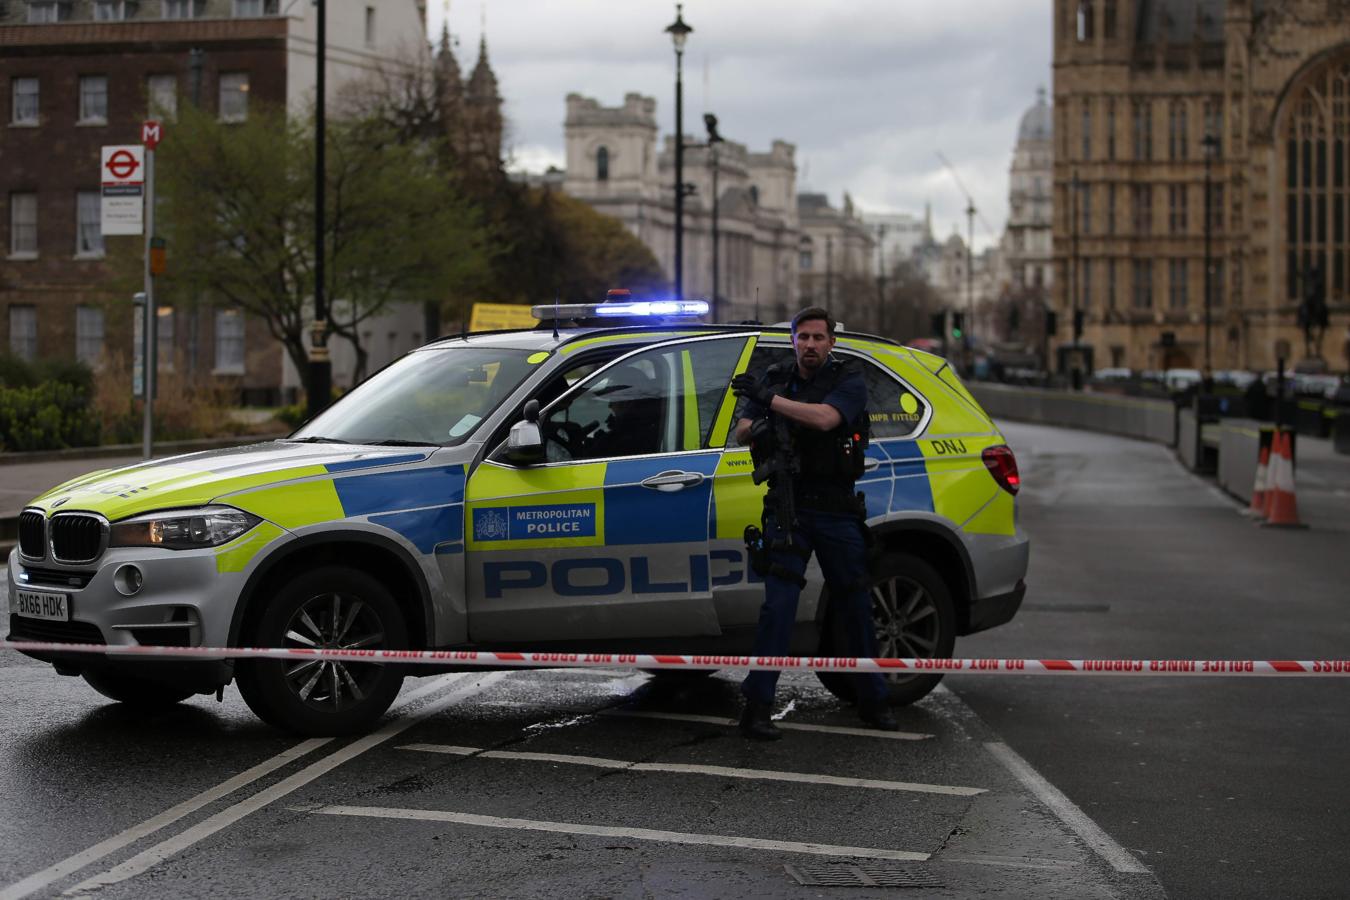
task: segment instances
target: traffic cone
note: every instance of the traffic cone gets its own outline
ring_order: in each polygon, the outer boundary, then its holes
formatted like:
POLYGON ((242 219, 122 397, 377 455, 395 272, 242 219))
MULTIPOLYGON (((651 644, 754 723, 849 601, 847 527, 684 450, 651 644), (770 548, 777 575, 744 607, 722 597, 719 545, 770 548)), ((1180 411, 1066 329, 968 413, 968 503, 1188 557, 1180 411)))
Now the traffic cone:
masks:
POLYGON ((1259 450, 1259 459, 1257 467, 1249 506, 1245 513, 1252 516, 1264 516, 1268 478, 1268 470, 1270 451, 1269 446, 1261 446, 1259 450))
POLYGON ((1270 481, 1266 494, 1271 497, 1267 519, 1263 526, 1294 528, 1307 527, 1300 523, 1298 516, 1293 464, 1291 454, 1291 439, 1287 433, 1278 432, 1275 439, 1276 457, 1272 462, 1270 481))
POLYGON ((1274 481, 1276 468, 1279 464, 1279 449, 1282 442, 1283 432, 1278 426, 1272 436, 1268 457, 1268 464, 1266 481, 1260 517, 1266 519, 1270 517, 1274 500, 1274 481))

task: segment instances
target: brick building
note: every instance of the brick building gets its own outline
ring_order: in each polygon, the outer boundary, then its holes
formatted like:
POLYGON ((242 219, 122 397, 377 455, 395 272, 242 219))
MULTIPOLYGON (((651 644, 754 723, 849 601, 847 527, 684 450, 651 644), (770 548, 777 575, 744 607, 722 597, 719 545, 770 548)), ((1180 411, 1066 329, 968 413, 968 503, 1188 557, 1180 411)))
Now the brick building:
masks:
MULTIPOLYGON (((27 358, 73 356, 95 365, 104 351, 131 353, 131 299, 107 288, 119 255, 140 259, 142 238, 101 236, 99 220, 100 146, 139 143, 140 123, 150 117, 163 119, 170 131, 177 103, 191 101, 227 120, 243 120, 255 103, 296 106, 313 98, 316 16, 311 3, 287 4, 283 11, 274 0, 31 0, 0 4, 0 200, 6 205, 0 224, 0 349, 27 358)), ((284 384, 297 382, 263 323, 245 319, 238 310, 179 297, 157 296, 160 368, 186 375, 211 373, 252 400, 276 401, 284 384)), ((420 0, 328 0, 328 84, 331 90, 425 43, 425 12, 420 0)), ((170 248, 170 265, 191 264, 170 248)))
POLYGON ((1209 258, 1209 356, 1214 368, 1272 369, 1276 339, 1289 340, 1295 361, 1319 355, 1318 347, 1306 348, 1295 316, 1306 286, 1321 273, 1333 322, 1320 352, 1335 369, 1344 367, 1337 344, 1350 316, 1347 252, 1350 248, 1350 160, 1345 159, 1350 133, 1350 3, 1332 0, 1056 0, 1054 22, 1054 304, 1060 311, 1059 344, 1071 343, 1074 307, 1083 310, 1083 339, 1096 365, 1153 369, 1204 365, 1206 358, 1206 262, 1209 258), (1206 223, 1206 171, 1210 216, 1206 223))

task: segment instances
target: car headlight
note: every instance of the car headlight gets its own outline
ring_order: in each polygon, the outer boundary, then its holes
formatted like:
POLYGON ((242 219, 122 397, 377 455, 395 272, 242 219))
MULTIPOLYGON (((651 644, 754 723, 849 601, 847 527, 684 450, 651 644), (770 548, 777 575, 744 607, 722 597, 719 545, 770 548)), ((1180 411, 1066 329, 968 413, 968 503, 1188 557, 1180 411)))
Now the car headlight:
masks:
POLYGON ((196 509, 166 511, 143 515, 111 525, 110 547, 159 547, 169 549, 194 549, 218 546, 228 542, 247 532, 261 521, 259 517, 226 506, 210 506, 196 509))

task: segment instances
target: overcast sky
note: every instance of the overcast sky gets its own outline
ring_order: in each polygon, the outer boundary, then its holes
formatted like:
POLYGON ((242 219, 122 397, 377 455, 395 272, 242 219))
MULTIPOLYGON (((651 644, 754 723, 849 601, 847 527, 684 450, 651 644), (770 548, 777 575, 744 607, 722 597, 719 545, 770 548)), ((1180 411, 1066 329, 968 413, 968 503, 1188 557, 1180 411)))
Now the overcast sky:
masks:
MULTIPOLYGON (((923 213, 925 201, 932 204, 935 231, 941 240, 958 224, 965 235, 964 194, 936 155, 940 151, 950 159, 981 212, 974 228, 980 249, 1001 233, 1007 216, 1008 171, 1019 119, 1051 77, 1051 2, 1045 0, 691 0, 684 4, 684 19, 693 29, 685 51, 685 132, 701 138, 703 111, 717 113, 722 135, 760 152, 777 137, 797 145, 798 190, 825 192, 837 206, 847 190, 862 211, 923 213)), ((563 123, 566 93, 576 92, 615 107, 629 90, 655 97, 661 134, 674 133, 674 52, 664 28, 675 19, 674 3, 644 0, 454 0, 448 16, 459 62, 466 76, 476 62, 485 11, 490 62, 498 78, 508 124, 507 147, 515 168, 536 171, 564 163, 563 123)), ((437 40, 446 16, 442 0, 430 0, 429 29, 437 40)))

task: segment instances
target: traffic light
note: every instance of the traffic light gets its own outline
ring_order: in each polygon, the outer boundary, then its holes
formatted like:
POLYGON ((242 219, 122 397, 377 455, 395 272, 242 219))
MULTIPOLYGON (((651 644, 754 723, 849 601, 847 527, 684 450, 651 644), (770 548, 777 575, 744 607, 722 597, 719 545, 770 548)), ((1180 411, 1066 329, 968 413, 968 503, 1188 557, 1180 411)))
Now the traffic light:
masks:
POLYGON ((959 312, 954 312, 952 315, 951 338, 960 340, 964 333, 963 322, 964 318, 964 314, 959 312))
POLYGON ((1085 319, 1085 311, 1081 309, 1076 309, 1073 313, 1073 323, 1075 340, 1082 335, 1085 319))

